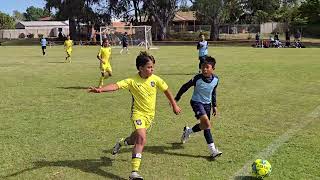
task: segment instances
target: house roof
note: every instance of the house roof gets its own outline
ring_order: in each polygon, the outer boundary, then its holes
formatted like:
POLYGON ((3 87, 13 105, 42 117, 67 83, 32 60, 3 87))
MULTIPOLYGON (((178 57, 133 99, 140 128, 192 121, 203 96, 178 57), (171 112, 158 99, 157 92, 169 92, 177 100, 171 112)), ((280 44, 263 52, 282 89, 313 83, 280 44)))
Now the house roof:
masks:
POLYGON ((123 27, 121 26, 125 26, 128 24, 125 22, 112 22, 112 26, 123 27))
POLYGON ((174 22, 181 21, 192 21, 196 20, 195 15, 195 11, 189 11, 185 12, 180 11, 176 12, 175 17, 173 19, 174 22))
POLYGON ((34 27, 49 26, 69 26, 69 22, 68 20, 66 21, 20 21, 19 23, 26 27, 34 27))

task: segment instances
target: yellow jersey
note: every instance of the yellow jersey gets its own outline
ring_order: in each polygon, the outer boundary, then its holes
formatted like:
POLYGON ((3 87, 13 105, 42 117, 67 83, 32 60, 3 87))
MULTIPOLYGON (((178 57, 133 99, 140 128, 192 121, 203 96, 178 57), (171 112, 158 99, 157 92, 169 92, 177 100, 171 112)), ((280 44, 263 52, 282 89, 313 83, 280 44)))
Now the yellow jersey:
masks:
POLYGON ((73 44, 73 41, 71 40, 67 40, 64 42, 64 46, 67 48, 65 49, 71 49, 73 44))
POLYGON ((111 55, 111 47, 101 47, 99 52, 98 55, 105 63, 110 63, 109 60, 109 59, 111 55))
POLYGON ((139 74, 138 74, 134 76, 134 77, 123 80, 116 83, 120 89, 128 89, 132 95, 133 100, 131 101, 133 102, 132 107, 132 114, 137 113, 154 116, 155 112, 156 99, 157 89, 158 89, 164 92, 168 89, 168 85, 159 77, 155 75, 152 75, 146 79, 141 78, 139 74))

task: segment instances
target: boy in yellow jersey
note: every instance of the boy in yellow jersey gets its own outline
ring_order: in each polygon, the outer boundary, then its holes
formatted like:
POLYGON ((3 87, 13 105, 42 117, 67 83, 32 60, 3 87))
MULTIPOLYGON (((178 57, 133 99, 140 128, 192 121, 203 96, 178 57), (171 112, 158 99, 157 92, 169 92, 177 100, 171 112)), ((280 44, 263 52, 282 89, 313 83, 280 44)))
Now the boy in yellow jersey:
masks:
POLYGON ((133 77, 122 80, 114 84, 110 84, 102 87, 103 88, 90 88, 89 92, 93 92, 97 93, 115 91, 121 89, 128 89, 132 95, 133 101, 131 118, 131 122, 134 126, 134 130, 129 137, 125 138, 121 138, 115 145, 112 152, 113 155, 117 154, 120 150, 121 146, 134 145, 132 152, 132 158, 131 162, 132 168, 132 172, 128 179, 144 179, 138 173, 140 166, 143 148, 146 143, 146 132, 152 123, 155 113, 155 109, 157 89, 161 90, 165 94, 169 101, 172 107, 175 114, 179 114, 181 110, 179 106, 176 103, 166 83, 159 77, 153 74, 154 67, 155 61, 153 57, 145 52, 141 52, 136 59, 136 67, 139 72, 135 75, 133 77))
POLYGON ((103 85, 103 81, 110 76, 112 76, 112 68, 110 64, 111 51, 111 47, 109 47, 109 41, 106 39, 104 39, 103 42, 102 47, 101 47, 97 56, 97 57, 100 62, 101 75, 99 83, 99 87, 100 89, 103 85))
POLYGON ((67 40, 65 40, 64 45, 67 55, 65 59, 67 61, 68 59, 70 64, 71 62, 71 58, 72 50, 73 42, 70 38, 70 35, 68 35, 67 38, 67 40))

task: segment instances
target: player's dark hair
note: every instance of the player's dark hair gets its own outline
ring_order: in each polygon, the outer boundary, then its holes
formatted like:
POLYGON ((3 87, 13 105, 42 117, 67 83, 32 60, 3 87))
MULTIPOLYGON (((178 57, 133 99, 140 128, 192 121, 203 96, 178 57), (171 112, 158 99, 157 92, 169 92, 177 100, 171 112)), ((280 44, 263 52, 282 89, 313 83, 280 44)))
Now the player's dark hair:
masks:
POLYGON ((109 40, 106 38, 105 37, 102 41, 101 47, 102 45, 103 47, 103 44, 107 41, 109 40))
POLYGON ((139 55, 137 56, 136 61, 136 67, 139 71, 139 67, 142 66, 142 67, 146 65, 149 61, 152 61, 154 65, 155 64, 155 60, 153 56, 149 54, 145 51, 141 51, 139 55))
POLYGON ((215 67, 216 62, 215 58, 211 57, 212 56, 207 56, 204 61, 203 64, 211 64, 213 68, 214 67, 215 67))

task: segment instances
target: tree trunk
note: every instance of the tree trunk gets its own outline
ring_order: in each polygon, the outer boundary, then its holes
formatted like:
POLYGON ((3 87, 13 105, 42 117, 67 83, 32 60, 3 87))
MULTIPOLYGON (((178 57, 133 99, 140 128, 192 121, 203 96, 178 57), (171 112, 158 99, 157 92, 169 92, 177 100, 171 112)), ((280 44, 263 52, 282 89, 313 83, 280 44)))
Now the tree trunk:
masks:
POLYGON ((69 19, 69 34, 72 40, 76 40, 77 36, 76 38, 76 23, 74 18, 73 17, 69 19))
POLYGON ((159 35, 159 40, 163 41, 164 40, 166 39, 167 35, 167 27, 164 27, 166 26, 162 24, 161 26, 160 24, 159 35))
POLYGON ((139 1, 135 0, 133 0, 133 4, 135 13, 135 21, 134 19, 135 24, 133 25, 138 25, 137 22, 139 22, 139 19, 138 19, 140 15, 140 21, 141 23, 141 18, 138 5, 139 1))
POLYGON ((218 24, 216 19, 214 19, 211 23, 210 38, 210 40, 215 40, 213 41, 219 40, 219 22, 218 24))

